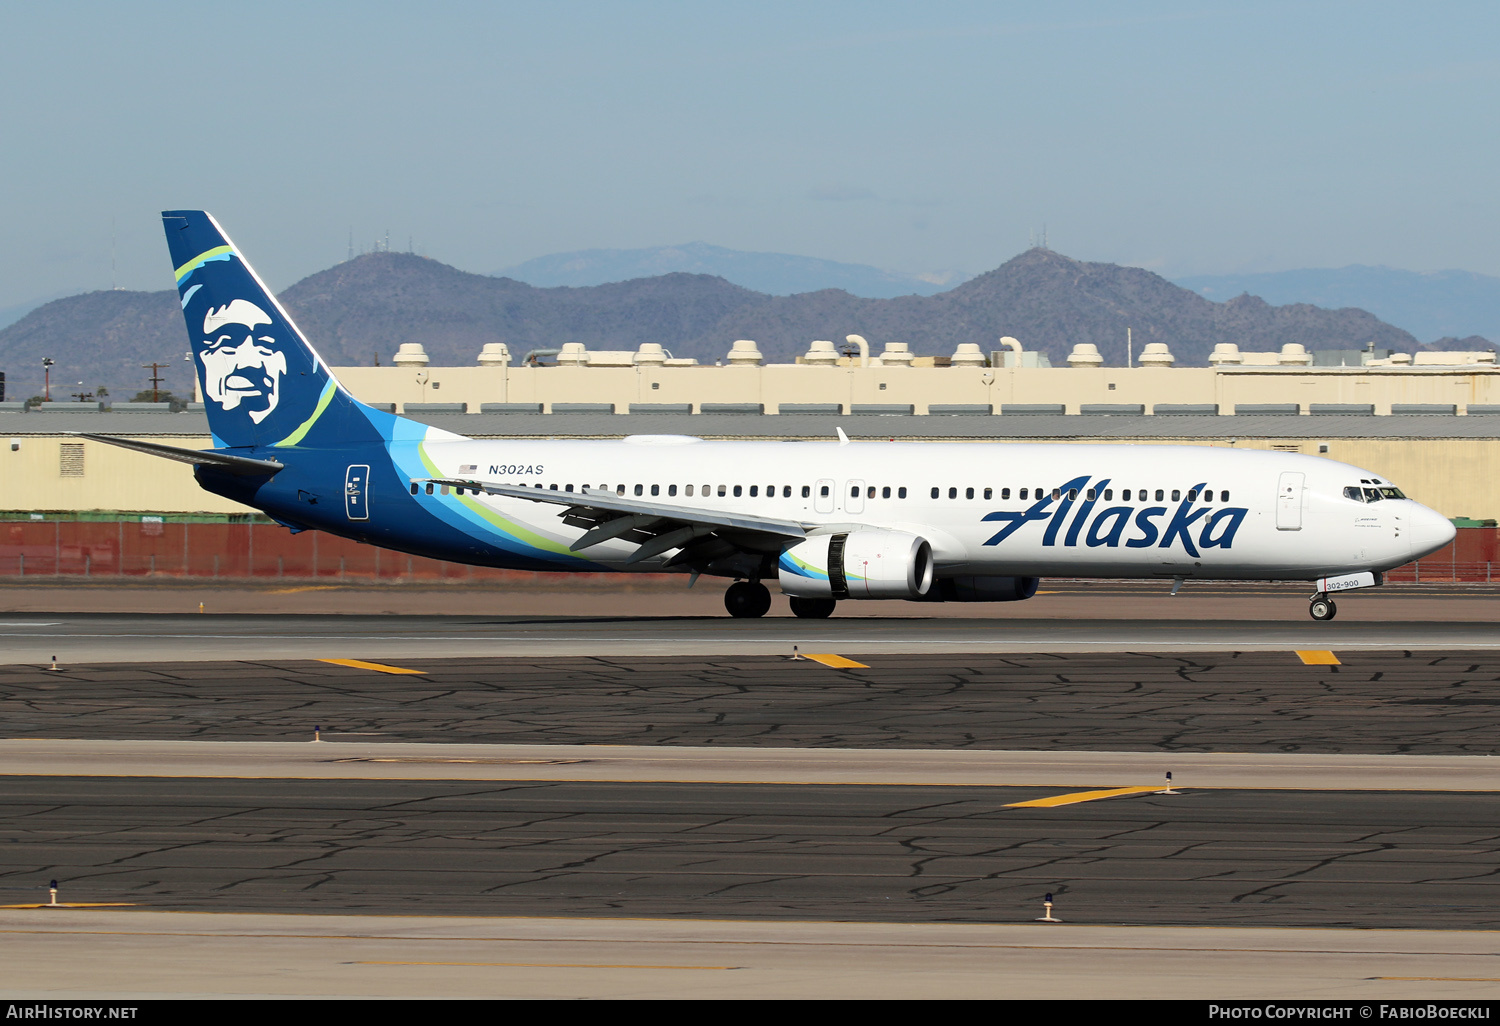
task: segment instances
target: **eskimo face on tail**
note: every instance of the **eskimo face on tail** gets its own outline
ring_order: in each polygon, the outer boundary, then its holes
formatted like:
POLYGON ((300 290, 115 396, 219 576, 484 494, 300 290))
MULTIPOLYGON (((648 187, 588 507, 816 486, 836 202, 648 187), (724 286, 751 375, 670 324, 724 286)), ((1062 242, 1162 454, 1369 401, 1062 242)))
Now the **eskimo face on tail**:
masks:
POLYGON ((257 425, 273 412, 279 403, 282 377, 287 373, 287 361, 274 335, 256 329, 273 324, 271 317, 255 304, 243 299, 237 299, 217 309, 210 308, 204 318, 200 356, 203 369, 203 389, 205 397, 227 411, 242 409, 257 425))

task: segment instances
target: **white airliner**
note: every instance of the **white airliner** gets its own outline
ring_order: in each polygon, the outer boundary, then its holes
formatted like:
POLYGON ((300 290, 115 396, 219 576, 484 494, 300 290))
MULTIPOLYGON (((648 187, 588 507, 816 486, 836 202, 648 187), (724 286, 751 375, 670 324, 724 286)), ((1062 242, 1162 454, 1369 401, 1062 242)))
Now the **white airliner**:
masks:
POLYGON ((474 440, 373 409, 346 392, 211 217, 202 211, 168 211, 163 216, 215 447, 201 452, 150 443, 98 439, 193 464, 202 487, 261 510, 293 530, 318 529, 400 551, 479 565, 553 571, 679 572, 733 579, 724 601, 733 617, 761 617, 771 606, 767 580, 776 582, 799 617, 827 617, 839 600, 1008 601, 1031 597, 1042 577, 1307 581, 1312 587, 1311 616, 1331 620, 1337 610, 1328 593, 1379 584, 1382 573, 1445 546, 1456 535, 1452 523, 1368 470, 1305 455, 1205 447, 1075 444, 848 442, 748 442, 707 441, 687 436, 632 436, 620 441, 474 440))

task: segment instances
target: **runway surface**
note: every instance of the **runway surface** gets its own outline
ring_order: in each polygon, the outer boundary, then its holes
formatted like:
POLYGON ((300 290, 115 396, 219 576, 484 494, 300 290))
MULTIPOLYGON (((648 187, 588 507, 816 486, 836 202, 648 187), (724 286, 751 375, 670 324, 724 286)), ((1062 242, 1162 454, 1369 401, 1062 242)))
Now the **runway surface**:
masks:
POLYGON ((25 996, 379 998, 1031 998, 1188 998, 1200 1000, 1444 999, 1478 1003, 1500 995, 1500 970, 1492 934, 1471 931, 1106 927, 1024 924, 937 924, 478 917, 125 913, 72 911, 0 912, 0 954, 7 968, 0 992, 26 987, 25 996))
POLYGON ((588 744, 870 749, 1096 751, 1488 755, 1500 749, 1500 651, 1338 651, 1339 665, 1306 665, 1294 651, 1183 654, 1131 653, 861 655, 868 665, 848 670, 766 656, 514 659, 406 659, 395 667, 422 672, 398 674, 309 660, 68 665, 56 672, 34 665, 0 666, 0 721, 11 738, 265 741, 310 740, 317 725, 330 740, 433 743, 588 744))
POLYGON ((567 655, 645 656, 787 654, 792 650, 866 653, 1151 651, 1158 652, 1294 650, 1315 648, 1435 650, 1500 648, 1500 623, 1425 621, 1312 621, 960 619, 863 618, 733 620, 726 617, 618 617, 576 618, 457 616, 275 616, 62 614, 54 615, 8 615, 0 624, 0 663, 43 663, 55 656, 68 663, 276 659, 345 656, 369 659, 529 657, 567 655))
POLYGON ((338 994, 408 996, 859 996, 1494 997, 1500 989, 1500 716, 1500 629, 1487 622, 1008 619, 731 620, 685 617, 109 615, 5 615, 0 628, 0 906, 36 903, 56 877, 65 903, 125 902, 121 909, 0 910, 0 964, 48 984, 29 995, 338 994), (867 664, 842 668, 788 659, 792 647, 867 664), (1049 890, 1067 926, 1033 926, 1049 890), (44 970, 59 963, 87 968, 55 983, 44 970), (1180 795, 1157 794, 1169 769, 1180 795))
POLYGON ((59 879, 66 902, 134 902, 146 909, 389 914, 629 916, 906 922, 1027 922, 1051 891, 1065 919, 1082 924, 1500 928, 1500 793, 1201 790, 1170 796, 1151 793, 1052 807, 1011 807, 1055 795, 1056 788, 956 788, 923 786, 40 777, 0 777, 0 905, 42 901, 47 879, 59 879))

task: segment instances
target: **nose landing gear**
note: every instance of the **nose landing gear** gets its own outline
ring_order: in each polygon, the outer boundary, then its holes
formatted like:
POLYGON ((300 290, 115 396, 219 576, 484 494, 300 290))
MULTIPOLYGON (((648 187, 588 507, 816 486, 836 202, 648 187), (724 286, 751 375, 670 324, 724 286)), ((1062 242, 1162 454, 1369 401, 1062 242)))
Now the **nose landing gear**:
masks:
POLYGON ((1337 613, 1337 606, 1325 593, 1314 594, 1311 600, 1309 609, 1310 615, 1314 620, 1325 621, 1334 619, 1337 613))
POLYGON ((741 581, 733 584, 725 591, 724 601, 726 609, 733 618, 756 618, 764 616, 771 606, 771 596, 769 590, 757 581, 741 581))

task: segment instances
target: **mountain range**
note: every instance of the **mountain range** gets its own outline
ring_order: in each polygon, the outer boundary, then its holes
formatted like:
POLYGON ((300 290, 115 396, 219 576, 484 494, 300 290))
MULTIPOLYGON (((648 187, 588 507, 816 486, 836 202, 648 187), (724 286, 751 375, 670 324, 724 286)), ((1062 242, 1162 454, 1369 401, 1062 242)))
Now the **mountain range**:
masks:
POLYGON ((538 287, 585 287, 679 272, 716 276, 750 290, 772 295, 785 295, 839 288, 853 295, 868 298, 891 298, 903 295, 930 295, 950 289, 971 276, 953 271, 914 275, 885 271, 869 266, 784 254, 739 251, 695 241, 684 245, 625 250, 597 249, 544 256, 495 272, 496 276, 512 278, 538 287))
POLYGON ((1260 296, 1272 304, 1309 303, 1325 307, 1358 307, 1423 339, 1458 339, 1475 334, 1491 339, 1500 339, 1500 277, 1455 270, 1416 272, 1380 266, 1353 265, 1336 269, 1303 269, 1240 275, 1203 275, 1175 278, 1175 283, 1216 301, 1246 293, 1260 296))
MULTIPOLYGON (((1233 342, 1246 350, 1269 350, 1294 341, 1312 348, 1386 348, 1412 352, 1424 347, 1414 336, 1360 309, 1328 309, 1303 303, 1275 306, 1248 294, 1218 303, 1144 269, 1078 261, 1048 249, 1034 247, 996 269, 936 295, 865 299, 835 288, 783 297, 750 290, 714 276, 679 272, 595 286, 541 288, 512 279, 472 274, 421 256, 387 252, 366 254, 305 278, 284 291, 279 298, 326 359, 335 366, 386 361, 402 342, 422 342, 435 365, 470 365, 487 342, 506 342, 517 360, 530 349, 556 348, 569 340, 604 349, 632 349, 647 341, 710 364, 723 357, 735 339, 755 339, 770 362, 791 362, 814 339, 840 340, 848 333, 864 334, 878 350, 884 341, 907 341, 916 353, 945 355, 967 341, 988 352, 1002 335, 1012 335, 1060 365, 1076 342, 1094 342, 1109 365, 1125 363, 1126 329, 1132 328, 1137 355, 1147 342, 1166 342, 1182 365, 1204 364, 1215 342, 1233 342)), ((191 387, 191 364, 182 359, 188 343, 174 292, 102 291, 49 302, 0 332, 0 369, 9 374, 8 396, 25 396, 41 390, 41 357, 55 358, 54 395, 106 383, 117 397, 146 387, 142 363, 164 362, 167 387, 180 392, 191 387)))

